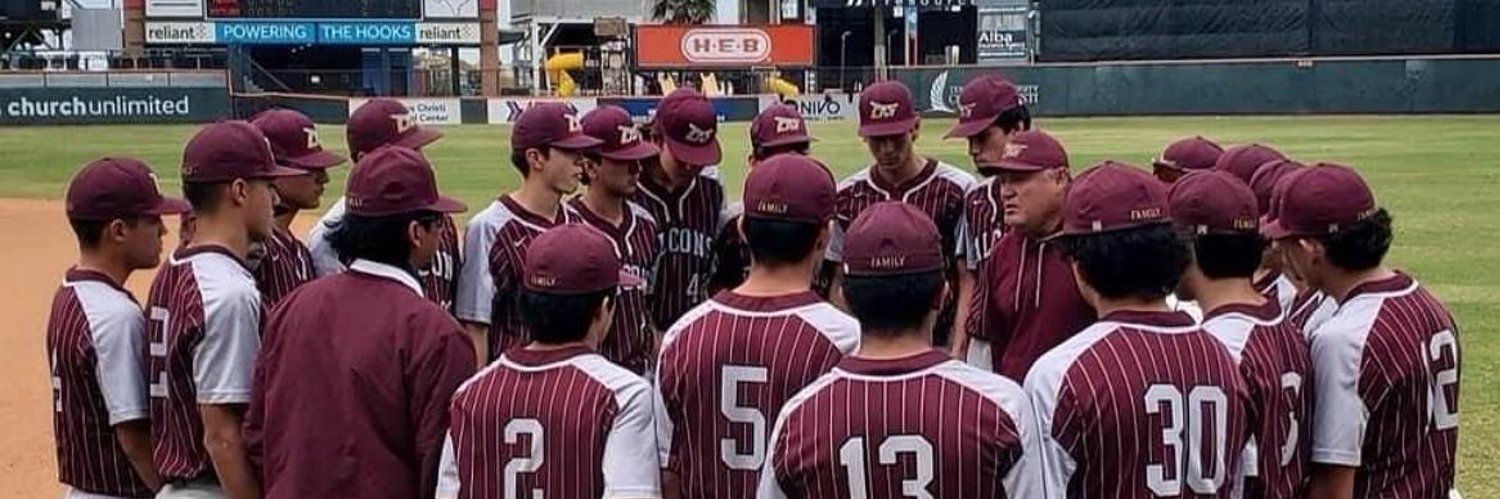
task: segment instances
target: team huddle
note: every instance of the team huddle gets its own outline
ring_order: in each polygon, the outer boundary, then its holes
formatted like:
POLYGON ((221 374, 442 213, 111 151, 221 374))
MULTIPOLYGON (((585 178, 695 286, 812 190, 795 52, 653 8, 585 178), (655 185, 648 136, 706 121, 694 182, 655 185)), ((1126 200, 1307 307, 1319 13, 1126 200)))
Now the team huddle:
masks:
POLYGON ((689 88, 665 96, 648 125, 609 105, 582 114, 563 104, 536 104, 522 113, 510 131, 511 163, 523 180, 457 227, 464 204, 442 196, 423 149, 442 137, 392 99, 370 100, 348 119, 347 141, 354 165, 344 193, 302 242, 290 230, 298 213, 319 207, 328 171, 347 160, 324 150, 312 120, 292 110, 203 126, 185 146, 180 173, 185 201, 162 196, 149 165, 123 157, 100 158, 78 171, 65 196, 81 254, 55 295, 47 337, 60 480, 73 498, 1137 498, 1453 498, 1460 369, 1458 329, 1448 310, 1412 277, 1383 262, 1393 239, 1392 219, 1354 168, 1330 163, 1302 164, 1260 143, 1224 148, 1201 136, 1178 140, 1152 161, 1153 172, 1108 160, 1074 175, 1064 144, 1038 128, 1013 83, 987 74, 964 86, 949 138, 966 140, 976 173, 917 154, 921 121, 909 90, 898 82, 878 82, 860 93, 858 131, 874 161, 841 181, 811 153, 814 142, 795 106, 773 105, 754 119, 741 202, 729 203, 716 166, 724 162, 713 103, 689 88), (123 287, 134 270, 158 269, 144 306, 123 287), (181 247, 161 258, 165 215, 183 215, 181 247))

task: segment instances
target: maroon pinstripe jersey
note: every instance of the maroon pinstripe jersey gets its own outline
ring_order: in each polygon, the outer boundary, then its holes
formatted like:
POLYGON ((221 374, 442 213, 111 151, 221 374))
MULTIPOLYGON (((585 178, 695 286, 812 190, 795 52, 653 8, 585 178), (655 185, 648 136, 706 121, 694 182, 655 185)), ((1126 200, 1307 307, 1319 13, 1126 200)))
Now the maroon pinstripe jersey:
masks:
POLYGON ((652 389, 645 380, 613 364, 584 346, 550 350, 512 349, 461 387, 451 402, 452 426, 444 454, 438 497, 469 499, 523 497, 558 499, 614 497, 659 497, 660 489, 652 411, 652 389))
POLYGON ((1287 312, 1292 310, 1296 299, 1297 291, 1292 280, 1280 271, 1268 273, 1253 283, 1254 288, 1267 298, 1277 302, 1281 310, 1287 312))
POLYGON ((507 195, 499 198, 488 207, 470 219, 465 235, 465 264, 460 275, 454 311, 461 321, 489 325, 489 351, 486 358, 493 359, 506 350, 530 341, 517 309, 526 248, 534 238, 553 226, 555 222, 530 212, 507 195))
POLYGON ((708 281, 713 268, 712 246, 725 205, 724 191, 715 168, 707 168, 681 192, 672 192, 666 187, 655 185, 647 175, 643 175, 632 201, 647 210, 658 224, 659 258, 650 288, 654 290, 653 317, 659 330, 667 330, 685 313, 708 298, 708 281))
MULTIPOLYGON (((654 329, 647 306, 652 290, 648 287, 621 289, 616 301, 612 327, 600 346, 600 353, 607 359, 637 374, 644 374, 653 359, 654 329)), ((593 213, 579 198, 566 204, 568 222, 584 223, 597 228, 611 239, 626 271, 649 283, 651 270, 657 256, 656 224, 649 213, 633 203, 627 203, 622 223, 617 226, 593 213)))
POLYGON ((767 467, 759 490, 761 499, 792 497, 810 498, 925 497, 979 498, 1042 497, 1039 462, 1026 454, 1036 443, 1034 419, 1023 391, 1013 381, 967 366, 938 351, 930 351, 900 359, 872 360, 850 357, 788 402, 776 423, 767 467))
POLYGON ((1262 306, 1231 305, 1207 312, 1202 328, 1222 341, 1238 362, 1249 396, 1247 412, 1252 438, 1248 444, 1243 467, 1246 471, 1245 491, 1246 497, 1283 498, 1301 497, 1308 461, 1313 395, 1311 388, 1312 372, 1305 336, 1285 319, 1277 301, 1268 299, 1262 306))
MULTIPOLYGON (((936 224, 943 241, 944 254, 955 256, 948 264, 950 279, 957 276, 960 225, 965 215, 965 196, 975 183, 972 175, 954 166, 928 158, 926 165, 918 175, 898 186, 889 185, 874 172, 874 167, 868 167, 846 178, 838 184, 835 214, 836 228, 827 251, 827 260, 842 262, 842 245, 844 233, 856 218, 868 207, 881 202, 900 201, 916 206, 936 224)), ((946 344, 952 327, 956 293, 949 293, 934 333, 934 341, 939 344, 946 344)))
POLYGON ((1459 333, 1449 311, 1411 277, 1399 274, 1388 279, 1362 284, 1350 292, 1336 313, 1311 334, 1311 352, 1316 380, 1312 449, 1312 462, 1357 468, 1353 497, 1445 498, 1454 484, 1454 461, 1458 435, 1460 362, 1459 333))
POLYGON ((656 413, 663 467, 680 475, 684 498, 753 498, 765 455, 769 427, 785 402, 857 347, 860 332, 857 322, 809 291, 785 296, 753 297, 723 292, 686 314, 666 335, 656 375, 661 398, 656 413))
POLYGON ((443 215, 439 222, 440 235, 437 248, 430 267, 419 271, 419 277, 423 286, 424 296, 451 313, 454 309, 454 303, 458 281, 457 273, 464 263, 457 238, 459 233, 451 216, 443 215))
POLYGON ((104 274, 71 268, 54 296, 47 331, 47 347, 53 387, 53 422, 59 481, 83 492, 120 497, 150 497, 151 491, 139 478, 118 443, 112 425, 148 417, 149 409, 144 372, 144 319, 135 298, 104 274))
POLYGON ((1057 244, 1033 239, 1018 231, 1011 231, 1000 238, 984 265, 985 279, 975 285, 984 289, 976 291, 985 309, 981 316, 981 338, 990 341, 991 364, 996 373, 1014 380, 1024 379, 1038 358, 1090 324, 1095 316, 1095 311, 1081 296, 1068 261, 1057 244))
POLYGON ((1329 297, 1324 292, 1313 290, 1308 290, 1295 294, 1292 307, 1289 312, 1288 319, 1291 323, 1303 332, 1305 336, 1310 337, 1313 330, 1329 319, 1338 309, 1337 301, 1329 297))
POLYGON ((752 262, 749 248, 739 229, 743 207, 741 203, 737 202, 729 205, 726 209, 714 242, 714 271, 710 281, 709 292, 716 295, 718 292, 738 287, 747 279, 752 262))
POLYGON ((272 237, 264 242, 265 253, 253 272, 262 295, 262 300, 267 310, 273 309, 285 296, 298 287, 315 278, 316 272, 312 264, 312 257, 306 246, 287 230, 278 226, 273 229, 272 237))
POLYGON ((1087 498, 1230 497, 1247 434, 1248 394, 1234 358, 1220 342, 1193 323, 1192 317, 1180 312, 1117 312, 1108 315, 1041 357, 1026 379, 1025 387, 1035 411, 1044 454, 1046 487, 1053 497, 1087 498))
POLYGON ((153 451, 153 461, 164 480, 186 480, 213 475, 212 466, 203 443, 203 429, 198 405, 230 405, 249 404, 254 363, 259 345, 260 322, 262 310, 259 292, 250 271, 229 250, 214 246, 201 246, 179 250, 160 268, 152 284, 148 302, 147 327, 153 451))
POLYGON ((959 252, 963 257, 966 269, 976 273, 976 288, 972 294, 964 333, 972 337, 982 337, 985 293, 982 284, 990 281, 984 270, 983 261, 988 258, 995 244, 1003 234, 1003 212, 998 183, 994 177, 987 177, 980 180, 965 194, 964 213, 959 232, 959 252))

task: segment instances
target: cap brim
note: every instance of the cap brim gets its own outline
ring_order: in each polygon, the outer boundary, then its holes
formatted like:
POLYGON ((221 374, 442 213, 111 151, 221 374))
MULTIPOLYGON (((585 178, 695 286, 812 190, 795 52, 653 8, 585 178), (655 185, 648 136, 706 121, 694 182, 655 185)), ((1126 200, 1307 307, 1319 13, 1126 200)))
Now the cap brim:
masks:
POLYGON ((619 272, 618 280, 619 279, 618 287, 623 288, 633 288, 642 286, 645 282, 638 277, 623 270, 619 272))
POLYGON ((601 145, 603 141, 588 135, 580 133, 560 140, 548 143, 548 146, 564 149, 575 150, 587 149, 601 145))
POLYGON ((858 134, 862 137, 877 137, 899 135, 911 132, 914 129, 919 118, 913 117, 906 120, 896 122, 861 125, 858 130, 858 134))
POLYGON ((396 140, 392 144, 416 150, 419 150, 443 137, 443 133, 435 128, 422 126, 418 126, 396 140))
POLYGON ((722 152, 718 140, 711 140, 708 144, 700 145, 689 144, 667 136, 664 141, 675 159, 686 164, 705 167, 719 164, 722 158, 722 152))
POLYGON ((257 175, 256 178, 276 178, 300 176, 311 174, 308 170, 287 167, 279 165, 275 165, 271 170, 260 175, 257 175))
POLYGON ((945 134, 944 139, 960 138, 958 137, 967 138, 977 135, 990 127, 994 119, 986 120, 977 120, 971 120, 966 122, 962 121, 957 124, 945 134))
POLYGON ((191 212, 193 207, 185 200, 173 198, 163 198, 157 204, 147 211, 148 214, 155 215, 178 215, 191 212))
POLYGON ((600 156, 610 159, 620 161, 636 161, 656 156, 660 154, 660 149, 648 142, 641 141, 629 147, 620 150, 604 152, 600 151, 600 156))
POLYGON ((343 157, 325 150, 321 150, 301 157, 288 158, 284 161, 294 167, 310 170, 321 170, 331 168, 345 163, 347 159, 343 157))
POLYGON ((1011 161, 1002 161, 995 163, 991 163, 977 166, 976 169, 1002 172, 1033 173, 1047 170, 1050 168, 1041 166, 1011 161))
POLYGON ((815 140, 813 138, 804 134, 805 135, 789 136, 783 137, 761 143, 759 146, 765 148, 774 147, 778 147, 795 144, 809 144, 815 140))
POLYGON ((445 197, 440 196, 438 200, 424 209, 440 213, 461 213, 467 211, 468 207, 464 203, 445 197))

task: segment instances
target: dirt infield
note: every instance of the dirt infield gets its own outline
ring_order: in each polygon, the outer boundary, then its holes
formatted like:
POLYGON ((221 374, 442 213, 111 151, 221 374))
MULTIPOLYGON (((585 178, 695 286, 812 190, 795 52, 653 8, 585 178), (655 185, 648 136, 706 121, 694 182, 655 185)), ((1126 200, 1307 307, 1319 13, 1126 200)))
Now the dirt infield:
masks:
MULTIPOLYGON (((51 300, 64 271, 76 258, 76 245, 63 213, 62 203, 55 201, 0 199, 0 228, 5 228, 4 258, 0 260, 0 313, 6 332, 0 336, 0 383, 5 384, 0 401, 0 480, 0 495, 9 498, 57 498, 61 489, 56 480, 51 424, 49 382, 45 353, 45 329, 51 300)), ((152 272, 138 272, 127 285, 139 300, 145 300, 152 272)), ((165 246, 169 249, 177 246, 174 234, 168 236, 165 246)), ((166 224, 174 229, 178 223, 172 219, 166 224)), ((304 216, 299 222, 311 222, 311 216, 304 216)))

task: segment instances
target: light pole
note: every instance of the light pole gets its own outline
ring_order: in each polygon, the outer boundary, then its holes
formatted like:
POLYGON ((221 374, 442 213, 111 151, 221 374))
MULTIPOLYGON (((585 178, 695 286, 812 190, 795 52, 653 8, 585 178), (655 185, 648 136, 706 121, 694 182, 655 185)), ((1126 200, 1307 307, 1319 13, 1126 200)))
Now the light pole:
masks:
POLYGON ((846 68, 846 45, 847 39, 853 32, 846 30, 841 34, 840 41, 840 86, 841 90, 846 88, 845 72, 846 68))

